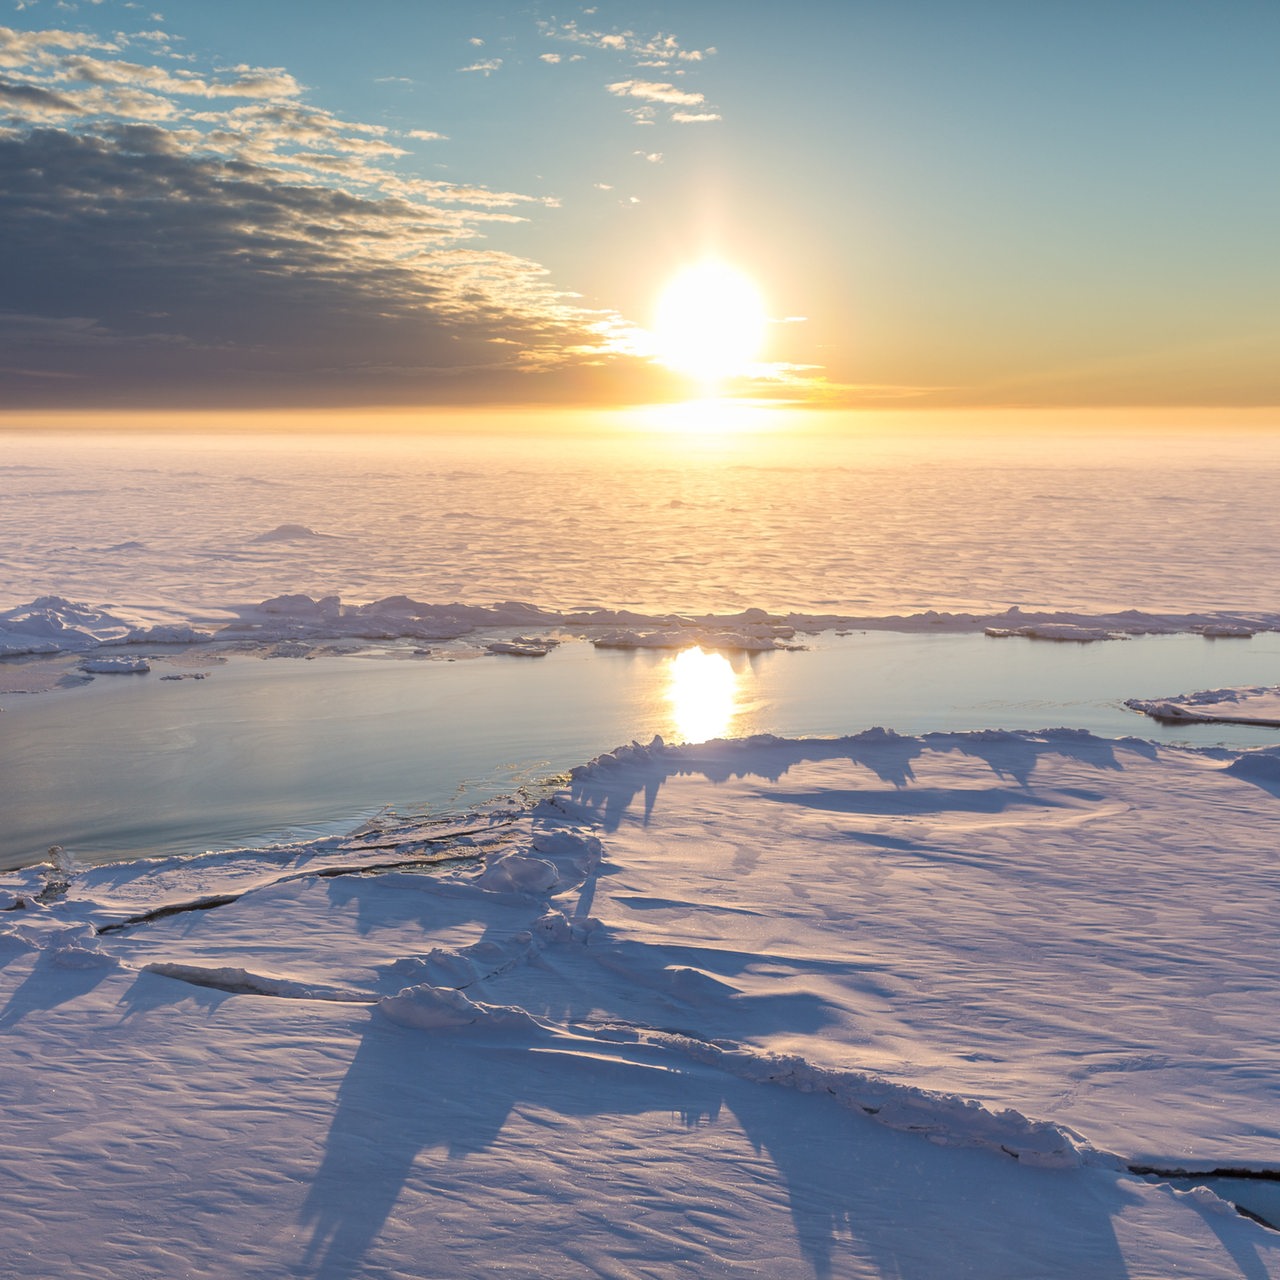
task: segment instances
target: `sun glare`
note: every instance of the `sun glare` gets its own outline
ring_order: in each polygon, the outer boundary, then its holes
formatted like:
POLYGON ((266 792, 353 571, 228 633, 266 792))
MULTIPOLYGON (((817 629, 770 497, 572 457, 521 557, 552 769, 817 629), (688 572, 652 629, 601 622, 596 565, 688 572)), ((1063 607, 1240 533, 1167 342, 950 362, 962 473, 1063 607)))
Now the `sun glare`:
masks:
POLYGON ((659 360, 671 369, 692 376, 706 385, 715 385, 723 379, 748 372, 759 353, 763 342, 766 320, 762 296, 752 280, 740 270, 718 260, 706 260, 681 270, 666 286, 658 300, 655 312, 654 335, 659 360))

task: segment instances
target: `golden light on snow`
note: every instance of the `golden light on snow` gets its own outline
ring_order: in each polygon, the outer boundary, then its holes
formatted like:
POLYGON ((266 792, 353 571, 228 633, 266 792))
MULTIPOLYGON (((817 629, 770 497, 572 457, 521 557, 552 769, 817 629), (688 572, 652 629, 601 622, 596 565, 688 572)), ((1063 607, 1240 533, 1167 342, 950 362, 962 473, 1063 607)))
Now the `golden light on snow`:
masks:
POLYGON ((763 345, 766 317, 762 296, 751 278, 735 267, 713 258, 682 269, 665 287, 657 302, 653 331, 657 357, 666 366, 712 386, 725 379, 749 372, 763 345))
POLYGON ((728 660, 721 654, 707 652, 698 647, 681 651, 672 661, 668 692, 677 734, 683 741, 694 743, 725 736, 736 711, 737 677, 728 660))

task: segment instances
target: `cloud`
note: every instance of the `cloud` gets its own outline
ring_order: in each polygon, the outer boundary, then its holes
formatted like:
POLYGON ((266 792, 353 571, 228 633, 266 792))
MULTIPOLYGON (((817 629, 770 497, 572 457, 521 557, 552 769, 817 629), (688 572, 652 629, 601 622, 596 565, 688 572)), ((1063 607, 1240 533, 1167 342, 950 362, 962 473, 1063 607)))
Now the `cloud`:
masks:
POLYGON ((573 19, 558 24, 546 21, 539 22, 539 26, 546 37, 627 56, 635 65, 665 67, 680 63, 700 62, 717 53, 713 46, 703 50, 684 50, 675 36, 663 33, 650 36, 642 36, 631 30, 607 32, 583 29, 573 19))
POLYGON ((232 68, 220 78, 209 78, 184 69, 173 70, 124 61, 111 61, 87 55, 70 54, 44 64, 62 80, 79 81, 95 85, 124 85, 177 95, 210 98, 285 98, 298 96, 300 87, 295 79, 281 68, 255 68, 245 65, 232 68))
POLYGON ((470 65, 458 68, 459 72, 477 72, 487 76, 501 67, 503 62, 503 58, 492 58, 478 61, 470 65))
POLYGON ((40 31, 20 31, 0 26, 0 66, 21 66, 32 60, 47 61, 53 49, 96 49, 102 51, 111 51, 120 47, 113 42, 82 33, 74 33, 55 29, 40 31))
POLYGON ((617 96, 639 100, 644 106, 627 108, 637 124, 652 124, 657 116, 655 104, 672 108, 668 117, 674 123, 697 123, 717 121, 722 117, 716 112, 704 109, 705 98, 702 94, 682 89, 670 83, 640 80, 627 80, 606 85, 608 91, 617 96), (685 108, 699 108, 691 111, 685 108))
POLYGON ((608 91, 618 96, 626 96, 667 105, 694 106, 702 104, 705 97, 701 94, 680 89, 669 83, 634 80, 629 80, 606 85, 608 91))
MULTIPOLYGON (((590 48, 623 59, 636 69, 665 70, 676 76, 683 76, 689 66, 701 63, 716 53, 716 48, 684 49, 676 37, 666 33, 643 37, 632 30, 608 32, 581 28, 575 20, 562 22, 540 21, 538 25, 546 37, 590 48)), ((702 93, 680 87, 668 81, 634 78, 609 83, 606 87, 612 94, 672 108, 668 118, 675 123, 698 123, 720 120, 720 114, 707 107, 702 93)), ((636 125, 649 125, 656 122, 659 114, 653 106, 626 108, 636 125)), ((559 54, 541 54, 543 61, 559 62, 559 54)), ((580 60, 583 55, 575 53, 569 61, 580 60)))
MULTIPOLYGON (((555 285, 542 265, 485 244, 484 232, 523 218, 517 210, 551 202, 479 185, 433 181, 391 166, 405 153, 384 126, 343 119, 305 102, 296 79, 283 69, 234 66, 212 74, 176 73, 111 53, 105 42, 62 32, 15 33, 0 27, 0 114, 0 278, 5 281, 0 322, 0 402, 8 406, 170 406, 413 403, 560 398, 626 385, 631 396, 647 366, 622 340, 631 327, 615 314, 589 310, 555 285)), ((406 135, 434 141, 430 129, 406 135)))
POLYGON ((0 105, 7 105, 19 108, 29 116, 44 120, 62 115, 83 113, 81 105, 70 97, 28 84, 14 83, 0 80, 0 105))

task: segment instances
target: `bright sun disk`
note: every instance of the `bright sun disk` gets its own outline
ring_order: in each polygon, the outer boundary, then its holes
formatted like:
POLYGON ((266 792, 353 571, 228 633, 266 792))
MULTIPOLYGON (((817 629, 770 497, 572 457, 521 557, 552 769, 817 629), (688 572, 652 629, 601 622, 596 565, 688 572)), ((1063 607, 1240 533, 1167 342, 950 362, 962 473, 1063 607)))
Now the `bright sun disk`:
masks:
POLYGON ((718 260, 707 260, 683 269, 665 286, 656 306, 654 332, 658 359, 669 368, 689 375, 708 385, 749 371, 762 346, 766 322, 763 300, 753 280, 736 268, 718 260))

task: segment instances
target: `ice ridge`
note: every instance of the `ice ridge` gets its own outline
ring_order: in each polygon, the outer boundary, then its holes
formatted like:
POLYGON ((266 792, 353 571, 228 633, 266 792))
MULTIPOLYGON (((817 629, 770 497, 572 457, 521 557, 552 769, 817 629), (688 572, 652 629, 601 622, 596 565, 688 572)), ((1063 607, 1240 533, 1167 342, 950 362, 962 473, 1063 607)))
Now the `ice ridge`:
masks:
MULTIPOLYGON (((525 601, 502 601, 486 605, 421 602, 401 593, 362 604, 344 603, 341 597, 288 593, 250 605, 228 603, 221 613, 232 618, 216 630, 206 630, 196 618, 160 623, 52 595, 0 611, 0 657, 82 651, 115 644, 190 644, 217 641, 254 642, 417 639, 426 641, 456 639, 486 628, 510 627, 572 630, 602 647, 671 649, 692 645, 747 652, 795 646, 797 634, 849 629, 941 633, 986 633, 993 636, 1080 642, 1153 634, 1198 633, 1208 638, 1241 637, 1280 629, 1280 613, 1196 612, 1159 614, 1133 610, 1105 613, 1062 611, 1024 611, 1018 606, 987 613, 925 611, 907 614, 861 615, 778 612, 756 607, 729 614, 642 613, 600 606, 558 611, 525 601)), ((309 531, 298 536, 323 537, 309 531)))

